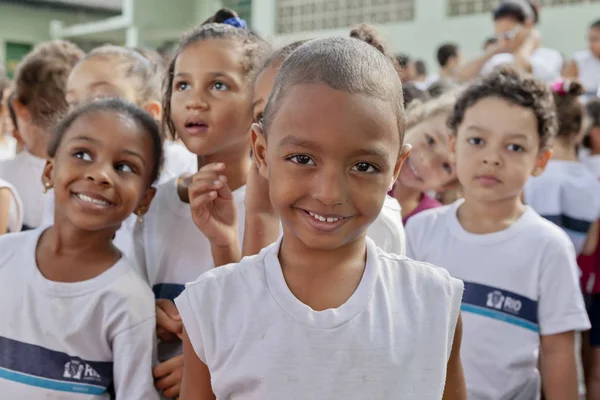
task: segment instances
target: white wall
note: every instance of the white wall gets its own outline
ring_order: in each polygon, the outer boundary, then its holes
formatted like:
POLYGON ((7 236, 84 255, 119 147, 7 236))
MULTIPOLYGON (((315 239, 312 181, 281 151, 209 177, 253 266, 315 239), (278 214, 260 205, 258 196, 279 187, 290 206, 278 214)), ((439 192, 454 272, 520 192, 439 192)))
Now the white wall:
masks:
MULTIPOLYGON (((421 58, 426 61, 431 71, 436 70, 435 51, 441 42, 455 42, 460 45, 466 58, 479 54, 484 39, 493 34, 493 27, 490 13, 448 18, 446 14, 447 0, 415 0, 415 20, 403 23, 382 25, 377 26, 393 52, 401 52, 409 54, 414 58, 421 58)), ((586 46, 586 34, 589 24, 600 17, 600 4, 587 3, 561 6, 545 7, 542 11, 540 28, 544 45, 555 48, 569 57, 573 52, 586 46)), ((279 36, 275 34, 275 0, 253 0, 253 26, 262 34, 280 44, 288 43, 296 40, 333 35, 348 35, 350 28, 330 31, 308 32, 279 36)))

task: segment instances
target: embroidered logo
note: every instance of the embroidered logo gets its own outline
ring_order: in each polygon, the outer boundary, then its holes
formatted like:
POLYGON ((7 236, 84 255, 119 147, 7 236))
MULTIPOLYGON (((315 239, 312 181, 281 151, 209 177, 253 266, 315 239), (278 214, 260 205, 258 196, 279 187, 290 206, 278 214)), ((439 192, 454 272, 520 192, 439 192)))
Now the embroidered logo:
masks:
POLYGON ((491 292, 487 295, 487 299, 486 306, 492 308, 494 308, 500 310, 502 309, 505 300, 505 296, 500 291, 496 290, 492 292, 491 292))
POLYGON ((65 364, 64 369, 63 377, 73 379, 91 381, 95 381, 100 382, 102 378, 96 370, 88 364, 78 360, 74 359, 65 364))
POLYGON ((505 311, 513 314, 518 315, 522 307, 522 302, 515 298, 508 296, 504 295, 501 291, 495 289, 495 291, 488 293, 486 305, 487 307, 505 311))

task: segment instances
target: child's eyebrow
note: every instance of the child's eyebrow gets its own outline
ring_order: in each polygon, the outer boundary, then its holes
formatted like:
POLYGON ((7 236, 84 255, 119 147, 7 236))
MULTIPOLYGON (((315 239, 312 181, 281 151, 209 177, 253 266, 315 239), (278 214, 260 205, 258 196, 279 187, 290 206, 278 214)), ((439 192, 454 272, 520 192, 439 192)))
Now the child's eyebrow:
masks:
MULTIPOLYGON (((73 138, 68 141, 70 142, 79 140, 89 142, 97 145, 101 145, 102 143, 100 140, 86 136, 81 135, 73 138)), ((120 152, 126 154, 127 154, 137 158, 141 161, 144 166, 145 164, 145 160, 143 156, 139 153, 132 150, 124 149, 120 152)))
POLYGON ((288 135, 282 139, 279 143, 278 147, 302 147, 317 150, 321 148, 321 147, 317 142, 310 140, 297 137, 298 136, 288 135))

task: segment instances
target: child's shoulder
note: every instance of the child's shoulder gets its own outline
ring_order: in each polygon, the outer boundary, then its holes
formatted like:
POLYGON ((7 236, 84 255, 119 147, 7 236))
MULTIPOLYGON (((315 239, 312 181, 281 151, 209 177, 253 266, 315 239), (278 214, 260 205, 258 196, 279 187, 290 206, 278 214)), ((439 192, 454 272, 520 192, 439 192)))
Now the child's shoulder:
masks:
POLYGON ((455 212, 461 200, 459 200, 452 204, 431 208, 423 211, 411 217, 406 224, 407 231, 422 230, 433 228, 439 229, 439 224, 451 213, 455 212))
POLYGON ((529 248, 533 251, 537 251, 543 248, 569 249, 573 247, 572 242, 568 236, 560 227, 541 216, 531 207, 527 207, 527 210, 521 218, 524 220, 523 227, 517 234, 520 240, 524 240, 529 241, 531 245, 529 248))
POLYGON ((38 228, 37 230, 33 230, 15 233, 0 235, 0 267, 8 265, 8 261, 13 259, 15 260, 30 251, 34 252, 40 235, 42 231, 38 228))
POLYGON ((420 288, 420 290, 430 290, 434 292, 437 290, 443 290, 452 292, 458 290, 462 291, 463 285, 462 281, 451 276, 446 269, 440 267, 426 262, 417 261, 407 257, 399 255, 386 253, 381 249, 377 250, 378 264, 384 281, 400 285, 403 287, 407 285, 420 288))

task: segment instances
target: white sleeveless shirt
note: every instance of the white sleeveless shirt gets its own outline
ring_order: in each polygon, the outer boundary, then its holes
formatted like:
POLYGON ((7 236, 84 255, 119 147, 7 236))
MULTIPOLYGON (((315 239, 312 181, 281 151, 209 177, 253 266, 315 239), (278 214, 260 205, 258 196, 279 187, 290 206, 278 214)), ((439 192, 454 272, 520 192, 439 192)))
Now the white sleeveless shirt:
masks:
POLYGON ((192 284, 175 300, 195 352, 210 370, 213 390, 217 399, 244 400, 284 399, 355 400, 439 400, 443 396, 447 364, 451 351, 463 290, 462 282, 449 276, 445 270, 398 255, 385 253, 367 237, 365 272, 355 292, 340 308, 315 311, 297 299, 288 288, 278 258, 281 239, 254 256, 245 258, 239 263, 213 269, 192 284))
POLYGON ((596 57, 588 50, 583 50, 573 54, 573 60, 576 64, 578 69, 578 79, 584 87, 585 93, 585 98, 589 98, 596 95, 600 87, 600 60, 596 57))

